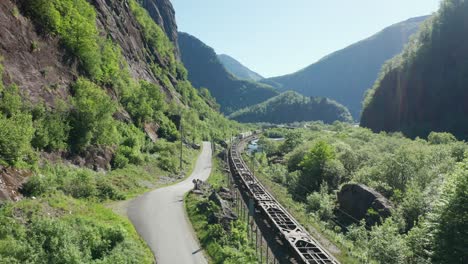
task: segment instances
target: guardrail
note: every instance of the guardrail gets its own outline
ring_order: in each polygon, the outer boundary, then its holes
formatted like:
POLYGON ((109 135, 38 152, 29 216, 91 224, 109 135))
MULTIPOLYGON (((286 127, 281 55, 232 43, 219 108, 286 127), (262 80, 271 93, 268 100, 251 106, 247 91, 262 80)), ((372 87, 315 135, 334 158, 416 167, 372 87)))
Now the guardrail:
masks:
POLYGON ((234 142, 229 150, 229 163, 233 177, 237 177, 239 182, 243 184, 249 195, 253 200, 256 206, 273 225, 290 247, 297 257, 305 263, 316 264, 339 264, 339 262, 318 243, 298 222, 289 213, 266 189, 256 178, 250 170, 242 158, 241 153, 244 148, 246 143, 256 138, 255 134, 254 136, 246 137, 234 142))

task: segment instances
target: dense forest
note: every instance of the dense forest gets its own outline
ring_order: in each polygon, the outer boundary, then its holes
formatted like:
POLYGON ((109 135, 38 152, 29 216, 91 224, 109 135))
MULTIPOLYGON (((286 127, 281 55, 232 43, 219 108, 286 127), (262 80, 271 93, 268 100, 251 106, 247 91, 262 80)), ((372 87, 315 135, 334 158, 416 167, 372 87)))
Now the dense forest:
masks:
MULTIPOLYGON (((237 124, 226 119, 213 108, 217 105, 212 97, 193 88, 187 78, 187 71, 177 59, 177 50, 164 31, 139 4, 136 0, 124 1, 48 0, 16 1, 17 3, 8 0, 0 2, 0 51, 3 58, 1 62, 0 99, 0 187, 3 200, 0 205, 0 263, 153 263, 154 258, 128 221, 103 206, 104 202, 126 199, 158 186, 158 178, 166 174, 173 182, 180 175, 190 171, 197 152, 191 143, 211 139, 222 139, 239 128, 237 124), (176 158, 181 141, 184 145, 183 168, 179 168, 179 162, 176 158), (18 180, 21 184, 26 176, 28 180, 20 190, 9 185, 18 180), (179 133, 178 126, 183 126, 184 136, 179 133)), ((163 5, 153 2, 157 7, 172 7, 168 0, 163 5)))
POLYGON ((196 88, 207 88, 211 94, 221 106, 221 111, 228 114, 239 109, 262 102, 278 94, 271 86, 244 80, 239 80, 227 71, 223 65, 219 60, 214 50, 193 36, 186 33, 179 33, 179 44, 182 56, 182 60, 188 71, 188 78, 196 88))
POLYGON ((261 82, 272 85, 281 91, 290 90, 296 91, 307 96, 314 96, 327 97, 347 107, 350 111, 354 119, 359 120, 362 107, 362 101, 365 95, 365 91, 370 88, 377 78, 379 70, 385 62, 400 53, 412 34, 417 32, 419 25, 428 17, 418 17, 391 26, 371 37, 354 44, 342 50, 333 53, 327 56, 315 63, 297 72, 288 75, 266 79, 261 82))
POLYGON ((439 12, 423 25, 422 29, 412 40, 402 53, 390 61, 383 67, 379 78, 367 95, 362 116, 362 125, 376 131, 401 131, 411 137, 425 137, 432 131, 445 131, 453 133, 456 137, 466 139, 468 134, 468 124, 466 120, 468 91, 466 87, 468 83, 468 65, 467 61, 468 51, 468 38, 466 38, 468 31, 468 2, 463 0, 444 0, 441 5, 439 12))
MULTIPOLYGON (((340 122, 329 126, 318 123, 312 123, 301 129, 288 130, 279 128, 267 130, 259 142, 261 151, 255 154, 255 162, 256 174, 261 180, 304 226, 312 226, 339 248, 335 255, 344 263, 379 263, 386 264, 399 263, 403 264, 440 263, 466 263, 468 256, 466 248, 468 237, 468 179, 466 154, 468 146, 465 142, 459 142, 450 133, 430 133, 428 140, 406 138, 400 133, 388 134, 384 133, 376 134, 367 129, 355 127, 340 122), (272 140, 268 137, 284 137, 285 141, 272 140)), ((321 240, 324 245, 330 244, 325 240, 321 240)))
POLYGON ((352 116, 345 107, 334 101, 326 98, 306 97, 292 91, 287 91, 262 103, 234 112, 228 117, 240 122, 251 123, 259 122, 276 123, 276 124, 309 121, 322 121, 325 123, 332 123, 335 121, 352 122, 352 116))
POLYGON ((236 77, 240 79, 242 79, 250 81, 258 81, 264 78, 259 74, 251 70, 245 66, 240 63, 240 62, 226 54, 221 54, 217 57, 224 66, 228 72, 229 72, 236 77))

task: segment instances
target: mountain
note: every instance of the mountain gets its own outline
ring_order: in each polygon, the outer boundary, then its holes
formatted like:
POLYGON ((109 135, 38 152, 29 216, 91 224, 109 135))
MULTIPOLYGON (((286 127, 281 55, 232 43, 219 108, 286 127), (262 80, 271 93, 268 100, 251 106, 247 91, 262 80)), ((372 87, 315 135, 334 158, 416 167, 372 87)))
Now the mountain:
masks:
POLYGON ((14 166, 28 167, 34 160, 31 155, 39 156, 39 152, 52 153, 61 152, 66 161, 80 166, 98 170, 105 170, 122 167, 129 163, 139 163, 135 156, 142 155, 142 141, 164 139, 170 142, 181 140, 177 127, 183 122, 187 122, 184 128, 191 142, 210 137, 219 137, 234 124, 217 111, 215 101, 208 93, 195 89, 187 78, 187 70, 178 58, 177 26, 170 0, 130 0, 124 1, 88 0, 5 0, 0 3, 0 183, 2 175, 1 166, 14 166), (197 129, 201 126, 210 127, 210 131, 197 129))
POLYGON ((252 81, 258 81, 265 78, 262 77, 262 76, 248 68, 235 59, 229 56, 230 55, 221 54, 217 57, 227 70, 229 72, 237 78, 252 81))
POLYGON ((405 49, 402 53, 390 61, 383 67, 379 78, 367 95, 360 125, 370 128, 374 131, 401 131, 411 137, 425 137, 432 131, 441 131, 450 132, 460 138, 468 139, 468 124, 466 120, 468 113, 468 36, 468 1, 452 0, 445 0, 441 5, 440 11, 428 21, 424 25, 417 35, 405 49))
POLYGON ((293 90, 308 96, 320 96, 330 98, 348 107, 354 118, 358 120, 361 112, 361 104, 365 91, 370 88, 377 78, 379 70, 385 62, 401 52, 404 46, 408 41, 410 36, 418 30, 419 26, 427 17, 417 17, 391 26, 367 39, 363 40, 344 49, 331 54, 325 57, 319 61, 295 73, 283 76, 263 80, 262 82, 275 86, 281 91, 288 90, 293 90))
POLYGON ((236 110, 262 102, 278 94, 271 86, 238 79, 228 72, 218 58, 214 50, 195 37, 185 33, 179 33, 179 44, 182 60, 188 71, 188 78, 195 87, 200 88, 204 87, 207 88, 220 105, 223 113, 230 113, 236 110))
POLYGON ((170 1, 164 0, 137 0, 148 12, 151 17, 165 32, 167 36, 173 44, 175 48, 175 53, 177 57, 180 57, 180 53, 178 45, 178 34, 177 25, 175 17, 175 12, 173 7, 170 1))
POLYGON ((189 171, 198 155, 197 144, 204 140, 219 141, 241 129, 238 123, 227 119, 215 109, 216 103, 208 93, 195 89, 187 78, 187 70, 178 58, 177 29, 170 0, 1 0, 0 5, 0 263, 155 263, 155 258, 148 246, 139 236, 129 219, 122 217, 104 205, 133 197, 161 185, 160 176, 167 183, 174 182, 189 171), (148 11, 139 3, 144 3, 148 11), (177 130, 183 128, 183 134, 177 130))
POLYGON ((287 91, 262 103, 234 112, 228 117, 241 122, 252 123, 256 122, 281 123, 289 123, 305 121, 322 121, 325 123, 332 123, 335 121, 352 122, 352 116, 346 107, 332 100, 326 98, 310 97, 303 96, 293 91, 287 91))

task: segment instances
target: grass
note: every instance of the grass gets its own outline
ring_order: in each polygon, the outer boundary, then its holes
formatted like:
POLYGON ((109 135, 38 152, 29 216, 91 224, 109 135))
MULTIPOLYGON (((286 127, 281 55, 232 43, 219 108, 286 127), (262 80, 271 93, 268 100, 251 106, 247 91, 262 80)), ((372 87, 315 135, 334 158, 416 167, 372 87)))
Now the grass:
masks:
MULTIPOLYGON (((231 232, 226 231, 218 224, 209 223, 210 214, 221 209, 205 197, 191 193, 185 196, 184 201, 187 214, 190 221, 204 251, 209 263, 243 263, 247 264, 252 263, 257 263, 254 250, 247 237, 248 236, 247 227, 244 222, 238 221, 231 222, 231 232)), ((217 156, 213 156, 213 168, 210 176, 207 181, 211 185, 216 188, 226 185, 227 176, 223 171, 223 163, 217 156)))
MULTIPOLYGON (((125 217, 112 210, 112 205, 116 199, 130 199, 149 190, 178 182, 174 177, 169 177, 169 182, 161 183, 161 175, 170 175, 174 173, 162 170, 157 155, 147 155, 144 162, 140 165, 129 165, 124 168, 111 171, 107 173, 100 173, 85 169, 77 168, 60 164, 45 165, 40 174, 31 178, 33 183, 27 184, 36 197, 28 197, 16 203, 8 203, 0 207, 0 263, 89 263, 95 261, 102 263, 154 263, 154 257, 144 241, 140 238, 130 221, 125 217)), ((184 174, 188 175, 193 171, 196 160, 200 151, 185 149, 184 154, 184 174)))
POLYGON ((130 222, 126 219, 117 215, 102 205, 91 201, 74 199, 60 192, 55 192, 36 199, 25 199, 16 203, 8 203, 0 208, 0 245, 6 245, 0 249, 0 263, 56 263, 62 261, 70 263, 89 263, 95 261, 102 263, 154 263, 153 257, 146 245, 140 238, 130 222))

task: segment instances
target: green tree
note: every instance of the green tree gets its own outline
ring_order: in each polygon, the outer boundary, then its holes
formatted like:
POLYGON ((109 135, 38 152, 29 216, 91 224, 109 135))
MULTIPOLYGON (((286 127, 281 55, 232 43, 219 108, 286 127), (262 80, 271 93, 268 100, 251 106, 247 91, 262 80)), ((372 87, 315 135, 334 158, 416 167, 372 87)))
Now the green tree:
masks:
POLYGON ((297 192, 293 195, 302 200, 306 198, 308 194, 314 191, 318 191, 321 185, 324 181, 324 174, 323 176, 324 169, 327 163, 335 158, 335 152, 333 146, 324 141, 318 141, 306 155, 300 165, 302 172, 298 181, 296 188, 297 192))
POLYGON ((453 134, 449 133, 444 132, 444 133, 431 132, 428 137, 428 141, 432 144, 446 144, 456 142, 457 140, 453 134))
POLYGON ((0 164, 16 165, 27 158, 32 153, 31 142, 34 132, 31 115, 19 113, 12 116, 13 117, 7 118, 0 114, 0 164))
POLYGON ((303 134, 299 131, 294 130, 286 134, 284 143, 281 146, 281 150, 283 153, 287 153, 292 151, 293 150, 302 143, 303 143, 303 134))
POLYGON ((435 246, 435 250, 433 259, 435 263, 466 263, 468 260, 468 252, 467 248, 468 242, 468 161, 467 159, 447 181, 442 191, 440 203, 436 209, 436 230, 434 240, 435 246))
POLYGON ((82 150, 91 145, 114 145, 118 143, 118 135, 116 127, 116 122, 112 116, 116 109, 116 105, 106 93, 95 84, 84 78, 79 78, 74 86, 75 94, 73 101, 74 111, 72 114, 72 142, 75 150, 82 150))

